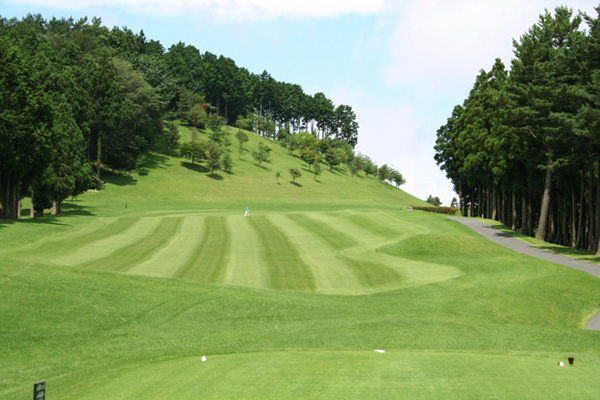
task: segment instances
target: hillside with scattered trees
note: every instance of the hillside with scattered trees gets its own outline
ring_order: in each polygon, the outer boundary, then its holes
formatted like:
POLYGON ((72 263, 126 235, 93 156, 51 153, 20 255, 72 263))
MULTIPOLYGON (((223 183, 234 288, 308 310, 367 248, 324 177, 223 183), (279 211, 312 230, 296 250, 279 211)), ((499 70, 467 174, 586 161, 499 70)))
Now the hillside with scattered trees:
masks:
POLYGON ((142 167, 147 153, 163 143, 168 155, 178 155, 179 140, 178 123, 184 123, 195 129, 209 129, 214 133, 209 143, 181 143, 181 156, 210 162, 212 170, 231 165, 218 150, 231 145, 231 139, 220 131, 225 124, 240 129, 236 137, 242 148, 244 131, 251 131, 279 142, 291 151, 300 150, 309 165, 322 162, 332 168, 341 163, 352 165, 351 171, 363 170, 399 184, 404 179, 385 165, 382 173, 367 157, 361 156, 352 164, 359 128, 352 106, 335 104, 322 93, 305 94, 300 85, 277 81, 266 71, 256 74, 236 65, 232 59, 200 51, 194 46, 179 42, 166 50, 159 41, 147 39, 142 31, 137 34, 125 27, 108 29, 99 19, 44 19, 39 15, 28 15, 20 20, 0 18, 0 219, 20 218, 22 197, 31 197, 34 211, 39 214, 52 206, 53 213, 60 213, 61 202, 88 189, 101 187, 103 170, 130 171, 142 167))

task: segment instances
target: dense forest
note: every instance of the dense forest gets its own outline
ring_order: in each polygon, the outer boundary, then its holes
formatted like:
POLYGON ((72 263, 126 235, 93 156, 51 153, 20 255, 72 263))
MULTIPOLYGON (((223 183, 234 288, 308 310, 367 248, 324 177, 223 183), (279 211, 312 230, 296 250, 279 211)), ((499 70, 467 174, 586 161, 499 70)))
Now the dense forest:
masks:
MULTIPOLYGON (((44 20, 40 15, 28 15, 20 20, 0 18, 0 176, 0 218, 20 218, 21 198, 30 196, 36 213, 53 206, 53 213, 59 213, 62 201, 99 185, 102 169, 125 171, 136 169, 158 140, 166 140, 172 151, 177 145, 177 129, 173 121, 184 121, 194 127, 235 125, 279 141, 293 150, 298 145, 300 133, 315 138, 313 148, 303 148, 305 152, 325 144, 334 165, 341 160, 350 161, 349 157, 337 157, 336 151, 352 155, 358 136, 358 124, 352 108, 347 105, 336 106, 323 93, 305 94, 300 85, 276 81, 267 71, 257 75, 237 66, 232 59, 207 52, 203 54, 195 47, 180 42, 165 50, 159 41, 147 39, 142 31, 137 34, 125 27, 109 29, 97 18, 44 20)), ((363 156, 359 167, 367 169, 362 161, 370 161, 363 156)), ((183 155, 189 154, 189 148, 183 148, 183 155)))
POLYGON ((465 103, 456 106, 446 124, 438 130, 435 159, 451 180, 460 198, 460 207, 462 215, 481 216, 498 220, 524 234, 562 245, 599 252, 600 222, 600 19, 560 7, 540 15, 539 21, 517 40, 513 41, 514 54, 509 71, 498 58, 489 71, 481 70, 465 103))

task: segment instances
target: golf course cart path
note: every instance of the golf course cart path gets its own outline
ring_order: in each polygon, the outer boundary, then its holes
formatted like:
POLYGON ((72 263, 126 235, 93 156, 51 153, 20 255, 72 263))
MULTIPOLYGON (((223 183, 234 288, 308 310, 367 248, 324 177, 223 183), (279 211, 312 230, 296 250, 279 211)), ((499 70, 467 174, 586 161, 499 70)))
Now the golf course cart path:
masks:
MULTIPOLYGON (((545 250, 535 247, 509 235, 480 220, 472 218, 451 217, 449 218, 455 220, 468 227, 479 234, 496 243, 520 253, 565 266, 586 272, 596 277, 600 278, 600 265, 595 264, 580 260, 575 259, 545 250)), ((598 313, 588 322, 587 329, 592 330, 600 330, 600 313, 598 313)))

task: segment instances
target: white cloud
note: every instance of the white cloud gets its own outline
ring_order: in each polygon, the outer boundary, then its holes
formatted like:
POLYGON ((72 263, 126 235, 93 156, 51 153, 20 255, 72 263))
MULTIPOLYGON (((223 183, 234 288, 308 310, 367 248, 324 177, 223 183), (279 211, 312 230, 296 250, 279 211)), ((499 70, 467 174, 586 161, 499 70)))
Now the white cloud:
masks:
POLYGON ((354 14, 365 15, 380 12, 384 5, 384 0, 288 0, 284 1, 280 0, 172 0, 168 1, 160 0, 13 0, 13 2, 23 5, 29 5, 59 9, 80 10, 102 7, 120 8, 130 12, 163 17, 185 16, 214 17, 220 20, 247 21, 261 21, 279 18, 322 18, 335 17, 345 14, 354 14))
POLYGON ((379 165, 388 164, 402 173, 407 182, 401 189, 419 198, 426 199, 428 195, 438 196, 445 205, 449 205, 452 198, 457 195, 453 192, 452 185, 436 165, 433 158, 434 150, 435 134, 430 133, 414 106, 401 99, 376 99, 370 94, 341 85, 330 92, 330 97, 335 104, 350 104, 355 112, 360 125, 359 140, 356 150, 370 157, 379 165))
POLYGON ((389 84, 407 84, 417 88, 422 93, 429 94, 433 92, 448 91, 464 86, 464 82, 473 82, 480 68, 489 69, 498 56, 508 65, 511 56, 512 38, 523 34, 527 28, 536 22, 540 9, 534 2, 524 2, 520 0, 506 0, 502 2, 493 2, 473 0, 457 0, 450 2, 442 0, 422 0, 411 2, 400 13, 396 29, 391 37, 389 49, 391 54, 391 62, 384 69, 384 76, 389 84))
MULTIPOLYGON (((538 17, 546 9, 552 10, 562 3, 558 0, 538 0, 534 1, 508 0, 498 2, 475 0, 416 0, 405 3, 396 9, 397 19, 396 29, 390 37, 389 48, 391 60, 383 69, 383 74, 388 84, 408 85, 417 89, 421 94, 429 96, 433 93, 449 94, 460 88, 463 93, 465 85, 470 86, 481 69, 490 70, 496 58, 501 58, 508 69, 512 55, 512 40, 520 37, 534 24, 538 22, 538 17)), ((576 10, 591 11, 596 4, 591 0, 570 1, 569 6, 576 10)))

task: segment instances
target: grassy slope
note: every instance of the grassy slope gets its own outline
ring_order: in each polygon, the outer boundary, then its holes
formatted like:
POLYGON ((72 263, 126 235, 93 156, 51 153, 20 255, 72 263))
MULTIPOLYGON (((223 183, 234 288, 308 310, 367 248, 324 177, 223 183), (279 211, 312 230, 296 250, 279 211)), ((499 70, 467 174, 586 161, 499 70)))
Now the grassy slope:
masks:
MULTIPOLYGON (((599 333, 582 330, 586 319, 595 311, 600 292, 597 280, 583 273, 531 259, 491 244, 461 225, 437 215, 398 210, 418 200, 363 176, 352 182, 347 175, 325 171, 316 183, 304 170, 299 187, 288 182, 287 169, 300 163, 274 144, 273 163, 259 169, 247 154, 235 164, 233 176, 220 173, 222 180, 185 167, 180 159, 156 156, 146 175, 114 178, 105 191, 87 194, 67 205, 65 216, 37 221, 0 222, 0 399, 29 397, 33 381, 48 380, 48 395, 55 399, 146 398, 390 398, 402 393, 415 398, 595 398, 600 392, 594 377, 600 367, 599 333), (569 355, 577 357, 574 367, 559 369, 555 363, 569 355), (246 206, 251 206, 251 219, 241 217, 246 206), (284 177, 275 182, 277 169, 284 177), (207 353, 207 364, 198 360, 207 353), (386 354, 372 352, 382 347, 386 354)), ((260 138, 253 137, 247 148, 254 148, 260 138)))

